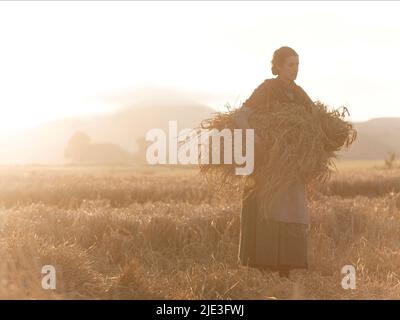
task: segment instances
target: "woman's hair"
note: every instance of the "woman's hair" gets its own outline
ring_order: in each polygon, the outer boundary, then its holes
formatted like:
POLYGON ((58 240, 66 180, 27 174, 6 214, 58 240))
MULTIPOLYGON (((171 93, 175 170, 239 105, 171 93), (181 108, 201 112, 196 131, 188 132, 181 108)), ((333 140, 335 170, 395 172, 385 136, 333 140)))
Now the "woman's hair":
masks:
POLYGON ((282 66, 284 63, 287 57, 292 56, 298 56, 297 52, 293 49, 289 47, 285 46, 284 46, 274 51, 273 57, 271 63, 271 70, 273 75, 278 75, 279 72, 277 66, 282 66))

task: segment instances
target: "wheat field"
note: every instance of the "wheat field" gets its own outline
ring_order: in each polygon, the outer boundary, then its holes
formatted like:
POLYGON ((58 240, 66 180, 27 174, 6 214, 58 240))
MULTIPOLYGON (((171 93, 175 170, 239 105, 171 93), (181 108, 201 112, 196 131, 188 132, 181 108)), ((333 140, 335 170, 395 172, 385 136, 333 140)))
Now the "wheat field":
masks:
POLYGON ((400 298, 400 169, 371 168, 360 170, 348 167, 335 173, 329 183, 309 200, 311 219, 309 230, 309 270, 293 270, 289 279, 281 278, 276 272, 262 273, 256 269, 240 266, 237 261, 239 240, 241 203, 239 193, 228 199, 214 194, 196 170, 107 168, 61 167, 30 167, 0 168, 0 249, 2 258, 0 264, 0 299, 396 299, 400 298), (346 291, 340 284, 344 276, 341 272, 343 265, 354 265, 356 272, 356 289, 346 291), (42 268, 46 265, 54 266, 56 273, 56 288, 48 291, 42 287, 42 268))

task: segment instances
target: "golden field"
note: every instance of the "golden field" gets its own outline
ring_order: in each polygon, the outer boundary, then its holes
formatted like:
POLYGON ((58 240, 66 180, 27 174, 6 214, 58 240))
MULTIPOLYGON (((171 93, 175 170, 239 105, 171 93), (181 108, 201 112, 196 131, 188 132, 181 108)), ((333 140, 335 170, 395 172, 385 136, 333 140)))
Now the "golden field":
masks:
POLYGON ((311 222, 309 230, 309 270, 294 270, 289 279, 280 278, 276 272, 262 273, 256 269, 239 266, 237 260, 240 225, 240 194, 226 199, 215 194, 194 169, 107 167, 67 167, 25 166, 0 168, 0 249, 2 258, 0 264, 0 299, 279 299, 400 299, 400 168, 386 169, 382 166, 357 162, 352 163, 340 163, 330 182, 309 200, 311 222), (341 268, 345 265, 353 265, 356 269, 356 290, 343 290, 341 268), (57 285, 55 290, 44 290, 41 285, 43 275, 41 271, 44 265, 55 266, 57 285))

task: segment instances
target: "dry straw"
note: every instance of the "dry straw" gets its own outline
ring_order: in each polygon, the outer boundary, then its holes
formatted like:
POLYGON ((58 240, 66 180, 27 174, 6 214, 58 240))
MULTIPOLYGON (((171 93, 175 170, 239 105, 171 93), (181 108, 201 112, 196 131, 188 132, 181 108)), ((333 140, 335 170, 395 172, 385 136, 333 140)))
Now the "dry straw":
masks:
MULTIPOLYGON (((313 190, 319 184, 327 182, 335 165, 333 161, 336 157, 335 153, 343 147, 348 147, 356 140, 357 134, 351 123, 345 121, 345 116, 349 114, 347 107, 341 107, 335 110, 329 110, 328 106, 317 100, 312 107, 291 103, 275 103, 257 107, 248 119, 250 126, 261 139, 261 145, 255 145, 255 171, 250 175, 243 178, 234 174, 238 164, 212 164, 200 164, 200 170, 212 184, 215 187, 226 192, 232 192, 232 188, 255 192, 261 196, 263 204, 261 209, 267 217, 272 205, 292 184, 299 183, 305 184, 308 190, 313 190)), ((217 112, 210 118, 203 121, 197 131, 197 138, 201 138, 201 129, 216 130, 228 129, 232 130, 238 127, 234 119, 236 114, 241 109, 231 109, 228 104, 228 112, 217 112)), ((224 144, 221 140, 220 155, 222 160, 224 144)), ((211 155, 213 146, 211 143, 208 151, 211 155)), ((204 156, 200 150, 199 158, 204 156)), ((243 148, 245 153, 245 142, 243 148)))

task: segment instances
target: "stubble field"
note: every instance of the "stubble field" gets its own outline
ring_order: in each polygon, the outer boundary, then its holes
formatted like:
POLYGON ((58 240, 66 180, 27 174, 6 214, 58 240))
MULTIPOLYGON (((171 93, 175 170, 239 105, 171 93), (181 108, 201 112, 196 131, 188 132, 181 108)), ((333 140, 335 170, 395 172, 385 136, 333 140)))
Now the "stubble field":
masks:
POLYGON ((309 200, 311 219, 309 230, 309 270, 295 270, 288 279, 280 278, 276 272, 262 273, 256 269, 239 266, 237 260, 240 226, 240 193, 228 198, 217 196, 195 170, 150 169, 132 170, 124 168, 15 167, 0 169, 0 292, 0 299, 330 299, 400 299, 400 169, 347 169, 334 174, 330 182, 309 200), (341 285, 344 275, 341 271, 344 265, 354 265, 356 272, 356 289, 345 290, 341 285), (56 273, 56 289, 44 289, 42 268, 47 265, 53 266, 56 273))

